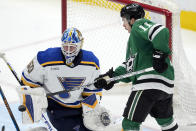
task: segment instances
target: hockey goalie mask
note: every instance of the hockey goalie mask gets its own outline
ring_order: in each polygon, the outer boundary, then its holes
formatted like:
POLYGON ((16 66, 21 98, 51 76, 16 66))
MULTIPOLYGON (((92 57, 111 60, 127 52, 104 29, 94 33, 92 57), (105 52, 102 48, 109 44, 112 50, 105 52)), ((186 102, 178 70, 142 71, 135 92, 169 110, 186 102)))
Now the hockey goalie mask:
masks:
POLYGON ((66 64, 71 64, 75 58, 78 54, 80 50, 82 47, 83 42, 83 38, 81 33, 78 29, 74 28, 70 28, 64 31, 61 41, 62 39, 62 44, 61 48, 62 52, 64 55, 66 60, 66 64))

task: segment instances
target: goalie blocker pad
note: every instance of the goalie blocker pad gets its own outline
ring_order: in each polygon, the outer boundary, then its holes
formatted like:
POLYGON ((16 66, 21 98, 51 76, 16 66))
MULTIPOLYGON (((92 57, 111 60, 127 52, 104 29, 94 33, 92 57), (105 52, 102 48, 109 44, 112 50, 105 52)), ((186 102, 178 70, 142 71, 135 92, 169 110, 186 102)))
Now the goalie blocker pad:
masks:
POLYGON ((42 119, 42 114, 48 106, 48 104, 46 94, 44 88, 40 87, 35 88, 31 88, 27 86, 22 86, 17 88, 17 91, 20 97, 20 104, 24 105, 26 108, 27 109, 23 112, 22 113, 22 123, 25 124, 30 124, 38 122, 42 119))
POLYGON ((83 122, 86 127, 87 128, 91 130, 102 130, 108 126, 110 125, 111 121, 111 116, 109 112, 109 110, 108 110, 104 107, 100 105, 97 98, 95 94, 94 94, 90 96, 89 96, 82 101, 83 117, 83 122))

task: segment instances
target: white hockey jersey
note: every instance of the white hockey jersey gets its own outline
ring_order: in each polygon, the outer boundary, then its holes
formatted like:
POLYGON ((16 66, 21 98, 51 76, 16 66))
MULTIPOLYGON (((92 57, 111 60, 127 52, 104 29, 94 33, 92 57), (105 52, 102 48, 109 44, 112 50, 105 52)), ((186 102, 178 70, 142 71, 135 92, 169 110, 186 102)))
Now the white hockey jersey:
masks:
MULTIPOLYGON (((83 96, 88 96, 94 94, 102 96, 102 89, 99 89, 95 88, 93 84, 90 86, 83 88, 81 88, 81 86, 86 85, 93 82, 100 74, 99 64, 99 60, 97 58, 92 52, 84 50, 81 50, 78 56, 75 58, 74 63, 74 67, 67 66, 65 63, 65 59, 61 51, 61 50, 60 46, 56 48, 50 48, 44 51, 42 51, 38 52, 37 56, 32 60, 24 70, 22 73, 22 77, 21 79, 24 84, 34 88, 42 86, 45 89, 46 93, 53 93, 58 91, 67 90, 74 90, 67 93, 63 93, 53 96, 49 97, 49 99, 52 99, 61 105, 61 106, 73 108, 80 108, 81 106, 81 101, 83 96)), ((28 100, 28 97, 24 98, 28 100)))

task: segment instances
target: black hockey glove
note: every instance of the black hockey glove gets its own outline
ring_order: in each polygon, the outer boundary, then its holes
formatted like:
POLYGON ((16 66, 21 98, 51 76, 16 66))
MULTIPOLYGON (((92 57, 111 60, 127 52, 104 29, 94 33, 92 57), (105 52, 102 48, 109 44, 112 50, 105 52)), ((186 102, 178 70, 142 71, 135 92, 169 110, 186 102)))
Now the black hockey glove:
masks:
POLYGON ((99 89, 102 88, 106 89, 104 90, 109 90, 110 89, 114 86, 115 82, 116 81, 114 81, 107 83, 106 79, 114 77, 113 76, 113 74, 114 72, 112 67, 109 71, 104 74, 100 75, 99 77, 95 79, 96 82, 94 84, 95 87, 99 89))
POLYGON ((166 59, 168 55, 159 50, 154 50, 153 53, 153 66, 154 70, 158 72, 158 73, 162 73, 168 68, 168 64, 165 62, 165 58, 166 59))

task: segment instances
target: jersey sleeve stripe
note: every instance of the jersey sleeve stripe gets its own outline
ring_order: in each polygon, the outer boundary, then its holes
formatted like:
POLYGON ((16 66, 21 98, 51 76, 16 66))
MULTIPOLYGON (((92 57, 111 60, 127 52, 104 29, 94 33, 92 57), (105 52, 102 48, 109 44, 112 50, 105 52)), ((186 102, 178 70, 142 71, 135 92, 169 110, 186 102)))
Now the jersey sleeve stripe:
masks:
POLYGON ((84 92, 83 91, 82 96, 92 96, 90 95, 95 94, 101 96, 102 96, 102 92, 84 92))
POLYGON ((63 64, 65 62, 63 61, 49 61, 51 62, 47 62, 40 64, 44 67, 50 65, 59 64, 63 64))
POLYGON ((26 77, 25 76, 23 71, 21 79, 24 84, 31 87, 39 87, 43 85, 38 82, 34 82, 26 77))
POLYGON ((150 28, 148 35, 149 40, 152 41, 159 32, 164 28, 165 28, 165 27, 159 24, 156 24, 150 28))
POLYGON ((40 85, 36 85, 29 82, 24 79, 24 77, 21 78, 21 79, 25 86, 26 85, 32 87, 40 87, 40 85))
POLYGON ((104 89, 98 89, 92 90, 85 88, 84 89, 82 95, 83 96, 89 96, 93 94, 95 94, 101 96, 102 96, 102 90, 104 89))
POLYGON ((85 88, 84 89, 82 95, 83 96, 89 96, 93 94, 95 94, 101 96, 102 96, 102 90, 104 89, 98 89, 92 90, 85 88))
POLYGON ((100 69, 98 65, 94 62, 83 61, 79 62, 82 64, 91 65, 95 66, 97 70, 98 69, 99 70, 100 69))

